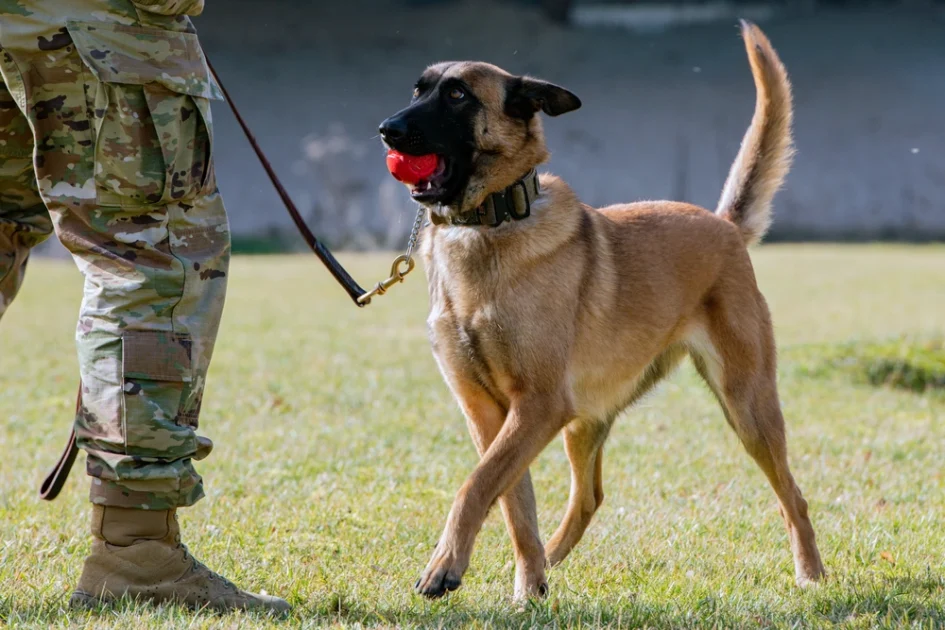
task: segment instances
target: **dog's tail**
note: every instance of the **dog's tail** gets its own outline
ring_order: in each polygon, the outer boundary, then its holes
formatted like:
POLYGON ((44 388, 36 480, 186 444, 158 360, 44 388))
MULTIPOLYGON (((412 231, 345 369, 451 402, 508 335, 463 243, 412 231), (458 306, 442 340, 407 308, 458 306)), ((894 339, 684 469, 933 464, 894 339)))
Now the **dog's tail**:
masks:
POLYGON ((741 28, 757 92, 755 112, 724 186, 716 213, 739 227, 746 245, 754 245, 763 238, 771 222, 771 205, 773 197, 782 184, 790 167, 794 151, 791 134, 792 112, 791 87, 784 67, 765 34, 755 25, 742 19, 741 28))

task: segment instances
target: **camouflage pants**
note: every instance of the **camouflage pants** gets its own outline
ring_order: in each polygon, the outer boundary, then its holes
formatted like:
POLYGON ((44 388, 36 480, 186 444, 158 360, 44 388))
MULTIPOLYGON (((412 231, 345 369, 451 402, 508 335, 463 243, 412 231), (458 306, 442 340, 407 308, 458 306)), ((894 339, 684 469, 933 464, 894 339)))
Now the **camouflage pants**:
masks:
POLYGON ((178 13, 192 12, 203 0, 0 0, 0 317, 21 286, 30 250, 54 230, 84 275, 85 288, 76 335, 83 401, 74 423, 79 444, 87 453, 93 503, 158 510, 189 505, 203 496, 202 482, 191 461, 207 455, 213 444, 195 433, 206 377, 224 301, 229 255, 229 229, 212 167, 210 99, 219 98, 189 18, 178 13))

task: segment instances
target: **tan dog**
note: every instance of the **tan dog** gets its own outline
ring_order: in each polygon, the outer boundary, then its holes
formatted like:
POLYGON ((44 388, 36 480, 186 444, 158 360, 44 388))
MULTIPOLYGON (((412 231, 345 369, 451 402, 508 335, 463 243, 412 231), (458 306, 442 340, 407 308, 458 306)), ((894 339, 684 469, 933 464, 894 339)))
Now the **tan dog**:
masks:
POLYGON ((494 501, 499 500, 516 553, 516 598, 546 593, 545 566, 560 563, 578 542, 603 499, 601 450, 616 416, 653 387, 688 354, 718 399, 727 420, 770 481, 787 527, 799 586, 819 580, 824 573, 806 503, 789 469, 783 420, 776 385, 775 345, 769 311, 758 288, 747 248, 762 238, 770 222, 772 199, 787 173, 792 155, 790 86, 781 61, 760 29, 743 21, 742 32, 757 89, 756 111, 725 185, 716 213, 678 201, 645 202, 594 209, 582 204, 563 180, 543 173, 536 183, 533 169, 548 158, 538 111, 554 116, 579 108, 580 100, 564 88, 529 78, 515 77, 492 65, 471 62, 445 63, 429 67, 418 82, 411 105, 383 123, 380 130, 387 145, 409 154, 439 154, 439 169, 429 180, 411 186, 413 197, 430 207, 433 225, 424 233, 423 247, 431 298, 429 331, 438 365, 462 408, 481 459, 456 496, 436 549, 416 588, 432 598, 459 587, 477 535, 494 501), (529 465, 562 428, 573 482, 566 516, 545 547, 539 536, 529 465))

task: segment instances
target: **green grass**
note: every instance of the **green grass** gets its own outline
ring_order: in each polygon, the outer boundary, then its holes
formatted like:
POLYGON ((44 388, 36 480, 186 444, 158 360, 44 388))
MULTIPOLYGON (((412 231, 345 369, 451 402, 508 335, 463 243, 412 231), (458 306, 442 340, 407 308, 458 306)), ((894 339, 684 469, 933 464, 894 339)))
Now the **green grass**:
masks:
POLYGON ((937 336, 926 338, 904 335, 897 338, 876 342, 853 341, 842 344, 819 344, 798 348, 791 356, 792 362, 807 368, 811 377, 826 377, 833 374, 842 374, 861 383, 899 388, 919 393, 945 391, 945 338, 937 336))
MULTIPOLYGON (((760 284, 772 307, 781 353, 780 387, 789 429, 791 463, 809 504, 830 581, 806 592, 795 589, 788 545, 771 489, 727 426, 714 400, 688 365, 616 424, 604 456, 605 502, 580 545, 562 566, 551 571, 549 600, 520 608, 510 603, 513 571, 510 546, 498 510, 485 523, 462 589, 445 600, 429 603, 411 592, 439 534, 454 493, 477 460, 460 414, 437 371, 425 337, 426 288, 421 271, 367 309, 357 310, 312 257, 247 257, 234 260, 228 301, 206 396, 201 432, 215 440, 215 451, 197 467, 206 478, 208 498, 181 514, 186 542, 204 561, 246 587, 285 595, 296 608, 285 622, 253 616, 194 615, 176 608, 121 607, 83 615, 64 607, 89 546, 85 478, 80 460, 60 499, 48 504, 37 500, 36 489, 68 435, 77 373, 72 337, 82 282, 71 264, 35 260, 22 293, 0 328, 0 626, 179 627, 355 626, 502 627, 622 625, 628 627, 945 627, 945 396, 932 389, 924 393, 871 383, 849 371, 850 356, 884 357, 897 339, 935 340, 945 334, 945 247, 772 245, 753 251, 760 284)), ((559 437, 533 466, 542 532, 547 537, 563 513, 570 479, 559 437)), ((389 255, 342 257, 365 286, 389 270, 389 255)), ((918 347, 916 364, 941 362, 940 352, 918 347)))

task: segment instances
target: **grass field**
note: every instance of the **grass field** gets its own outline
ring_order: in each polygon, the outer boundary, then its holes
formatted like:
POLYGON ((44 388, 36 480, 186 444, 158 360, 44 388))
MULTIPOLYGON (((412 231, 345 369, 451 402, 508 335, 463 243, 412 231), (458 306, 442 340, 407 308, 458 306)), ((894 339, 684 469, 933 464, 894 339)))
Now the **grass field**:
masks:
MULTIPOLYGON (((68 436, 77 372, 72 339, 82 282, 71 264, 35 260, 21 295, 0 326, 0 626, 179 627, 349 626, 504 627, 620 625, 630 627, 945 627, 945 393, 870 386, 856 357, 847 361, 837 354, 903 335, 922 341, 945 335, 945 247, 772 245, 753 251, 760 284, 773 310, 781 356, 780 381, 795 475, 807 498, 830 580, 818 589, 796 590, 787 541, 771 489, 726 424, 713 399, 688 365, 617 423, 604 455, 605 502, 582 542, 562 566, 549 572, 550 598, 521 607, 511 604, 513 566, 510 546, 497 509, 484 526, 462 589, 444 600, 429 603, 411 592, 440 532, 454 492, 477 460, 460 414, 435 368, 425 336, 426 286, 421 272, 367 309, 357 311, 312 257, 245 257, 234 260, 230 292, 201 420, 202 432, 216 442, 213 455, 198 466, 207 483, 208 498, 182 514, 185 540, 201 559, 243 586, 284 595, 296 608, 287 620, 126 606, 81 615, 65 608, 89 544, 85 478, 80 460, 60 499, 50 504, 39 501, 35 490, 68 436)), ((543 535, 548 536, 563 513, 570 479, 559 437, 532 467, 543 535)), ((389 270, 389 255, 344 258, 366 285, 389 270)), ((944 360, 934 348, 925 357, 932 370, 944 360)))

